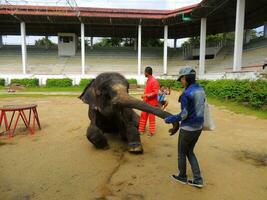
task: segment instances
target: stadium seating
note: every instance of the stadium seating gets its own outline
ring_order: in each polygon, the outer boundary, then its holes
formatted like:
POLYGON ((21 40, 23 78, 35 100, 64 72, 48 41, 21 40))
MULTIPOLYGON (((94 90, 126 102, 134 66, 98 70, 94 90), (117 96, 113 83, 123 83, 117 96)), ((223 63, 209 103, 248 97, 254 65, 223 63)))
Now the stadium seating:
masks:
MULTIPOLYGON (((85 61, 87 74, 97 74, 104 71, 111 71, 120 72, 126 75, 137 74, 137 51, 131 47, 117 48, 99 48, 90 49, 89 46, 86 50, 86 57, 85 61)), ((28 60, 27 72, 31 74, 81 74, 81 60, 79 50, 75 57, 58 57, 57 47, 47 49, 43 48, 39 48, 32 46, 27 46, 27 56, 28 60)), ((3 46, 0 50, 0 72, 10 74, 18 74, 22 72, 21 65, 21 50, 20 46, 3 46)), ((259 66, 263 63, 267 50, 267 42, 265 42, 266 41, 246 46, 243 55, 243 70, 259 70, 259 66)), ((213 59, 206 60, 206 72, 218 72, 231 71, 233 60, 233 47, 224 47, 217 56, 213 59)), ((154 70, 154 74, 159 75, 163 74, 163 48, 150 48, 142 47, 142 71, 148 65, 152 66, 154 70)), ((173 75, 178 73, 180 68, 187 65, 196 66, 198 65, 198 60, 184 60, 181 48, 176 50, 169 48, 168 51, 168 74, 173 75)))

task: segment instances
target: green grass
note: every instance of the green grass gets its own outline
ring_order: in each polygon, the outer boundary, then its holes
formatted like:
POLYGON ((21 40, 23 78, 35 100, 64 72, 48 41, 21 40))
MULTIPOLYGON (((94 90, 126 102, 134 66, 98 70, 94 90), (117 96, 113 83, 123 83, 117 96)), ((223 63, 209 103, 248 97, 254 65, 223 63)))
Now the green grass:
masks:
POLYGON ((214 105, 218 107, 223 107, 229 110, 235 112, 233 113, 248 115, 255 116, 262 119, 267 119, 267 110, 253 108, 253 107, 246 105, 241 104, 243 103, 228 101, 224 101, 219 99, 208 97, 208 103, 214 105))

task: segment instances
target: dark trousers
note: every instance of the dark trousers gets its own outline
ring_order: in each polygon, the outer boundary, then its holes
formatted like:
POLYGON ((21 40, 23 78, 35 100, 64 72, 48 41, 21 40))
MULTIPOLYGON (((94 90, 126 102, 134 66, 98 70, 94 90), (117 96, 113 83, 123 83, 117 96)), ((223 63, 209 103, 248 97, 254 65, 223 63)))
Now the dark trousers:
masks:
POLYGON ((193 173, 193 177, 194 181, 200 182, 202 183, 203 181, 199 167, 199 165, 196 157, 194 153, 194 148, 202 131, 203 130, 193 131, 188 131, 181 129, 180 130, 178 142, 178 162, 179 176, 185 180, 187 180, 186 165, 186 156, 190 164, 193 173))

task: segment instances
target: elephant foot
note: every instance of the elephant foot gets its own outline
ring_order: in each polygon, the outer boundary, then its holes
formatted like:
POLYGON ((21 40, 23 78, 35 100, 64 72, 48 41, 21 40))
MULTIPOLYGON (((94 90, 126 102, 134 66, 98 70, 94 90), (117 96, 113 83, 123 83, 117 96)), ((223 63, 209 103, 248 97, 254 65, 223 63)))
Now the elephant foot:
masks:
POLYGON ((87 130, 87 134, 86 135, 88 140, 98 149, 105 149, 109 148, 109 146, 107 142, 107 140, 104 136, 104 135, 101 130, 94 126, 90 126, 87 130))
POLYGON ((107 143, 107 145, 101 148, 97 148, 99 149, 104 150, 109 150, 110 148, 110 147, 107 143))
POLYGON ((142 144, 140 144, 136 146, 129 146, 128 148, 128 152, 134 154, 143 154, 143 149, 142 144))
POLYGON ((110 148, 107 142, 105 142, 101 141, 103 142, 93 143, 95 147, 95 148, 104 150, 108 150, 110 148))

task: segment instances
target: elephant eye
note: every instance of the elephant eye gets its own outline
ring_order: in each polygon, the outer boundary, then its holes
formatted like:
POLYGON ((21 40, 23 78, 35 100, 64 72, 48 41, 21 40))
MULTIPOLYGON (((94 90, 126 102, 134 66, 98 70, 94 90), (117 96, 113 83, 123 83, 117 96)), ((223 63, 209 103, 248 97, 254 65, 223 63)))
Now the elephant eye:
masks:
POLYGON ((96 90, 95 92, 97 96, 100 96, 102 94, 100 90, 96 90))

